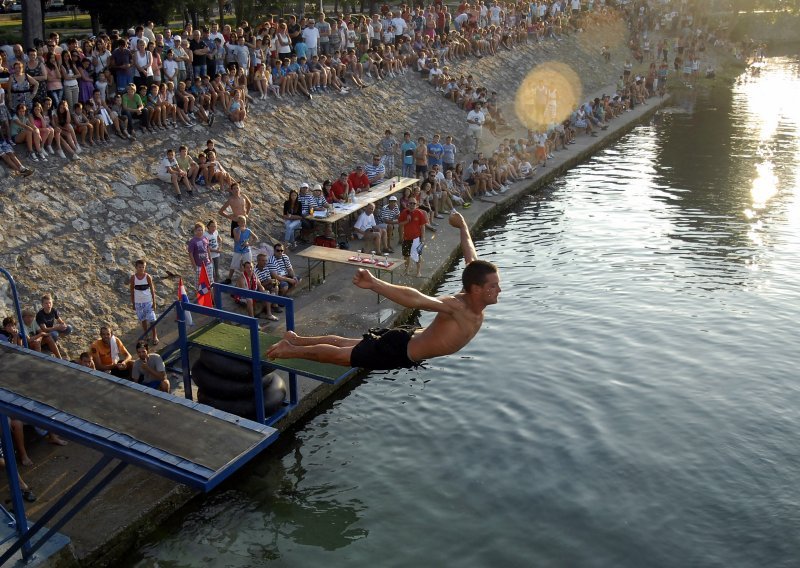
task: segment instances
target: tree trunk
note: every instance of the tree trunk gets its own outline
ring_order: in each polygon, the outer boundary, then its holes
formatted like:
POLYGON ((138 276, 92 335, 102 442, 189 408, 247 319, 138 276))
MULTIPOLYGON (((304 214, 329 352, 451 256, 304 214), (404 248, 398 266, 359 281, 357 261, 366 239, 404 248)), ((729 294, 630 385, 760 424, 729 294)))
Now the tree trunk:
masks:
POLYGON ((100 21, 99 14, 94 11, 90 13, 91 25, 93 33, 96 36, 100 34, 100 21))
POLYGON ((221 31, 224 25, 224 18, 225 0, 220 0, 218 1, 219 13, 219 23, 220 31, 221 31))
POLYGON ((298 18, 302 17, 305 12, 305 0, 298 0, 297 3, 297 7, 296 7, 298 18))
POLYGON ((44 37, 43 12, 41 3, 37 1, 29 1, 22 2, 22 17, 23 49, 34 46, 33 40, 38 39, 42 40, 44 37))

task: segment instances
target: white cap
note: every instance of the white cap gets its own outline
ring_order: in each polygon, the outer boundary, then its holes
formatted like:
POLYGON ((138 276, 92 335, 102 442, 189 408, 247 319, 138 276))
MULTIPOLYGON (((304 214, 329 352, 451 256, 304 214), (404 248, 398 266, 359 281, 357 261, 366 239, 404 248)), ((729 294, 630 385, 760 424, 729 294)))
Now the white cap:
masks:
POLYGON ((172 36, 173 42, 178 42, 182 41, 182 40, 181 36, 177 35, 173 35, 175 36, 172 36))
POLYGON ((397 197, 393 195, 388 198, 389 201, 397 201, 397 197))
POLYGON ((321 184, 315 184, 314 188, 313 186, 313 191, 322 191, 322 189, 323 189, 321 184))
POLYGON ((300 184, 300 188, 308 188, 309 186, 309 184, 305 182, 304 182, 300 184))

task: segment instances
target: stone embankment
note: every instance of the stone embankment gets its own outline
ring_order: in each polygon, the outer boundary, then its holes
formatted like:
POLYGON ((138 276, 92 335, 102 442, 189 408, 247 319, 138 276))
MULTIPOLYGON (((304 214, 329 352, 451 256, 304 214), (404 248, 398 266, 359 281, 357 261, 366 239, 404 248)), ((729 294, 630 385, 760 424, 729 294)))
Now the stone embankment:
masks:
MULTIPOLYGON (((446 101, 412 72, 343 96, 329 93, 309 101, 298 99, 254 103, 245 130, 238 130, 222 117, 211 130, 198 126, 142 136, 132 145, 115 138, 113 145, 88 149, 80 162, 66 162, 52 156, 48 164, 36 164, 36 175, 26 179, 7 176, 0 180, 0 212, 6 221, 0 233, 0 266, 7 268, 17 280, 24 306, 37 307, 41 293, 52 292, 62 314, 78 331, 66 343, 73 358, 94 338, 100 322, 109 322, 122 332, 136 330, 135 315, 129 306, 128 279, 136 258, 147 258, 162 308, 174 299, 179 275, 192 281, 185 245, 194 221, 211 219, 227 197, 218 188, 206 189, 198 196, 177 203, 168 187, 154 178, 155 167, 166 150, 185 143, 195 155, 204 148, 207 138, 214 138, 221 161, 254 202, 253 216, 256 233, 281 236, 280 212, 288 190, 303 181, 321 181, 366 160, 387 127, 400 138, 404 129, 429 138, 435 132, 454 135, 458 147, 465 148, 465 113, 446 101)), ((626 55, 624 26, 620 25, 576 34, 559 41, 550 40, 501 52, 496 56, 450 63, 451 72, 474 75, 478 84, 497 91, 505 104, 505 117, 523 133, 512 112, 515 92, 527 74, 542 63, 557 61, 569 66, 581 80, 583 93, 592 93, 613 83, 626 55), (605 63, 599 54, 602 45, 612 46, 612 63, 605 63)), ((10 307, 7 289, 1 284, 0 297, 10 307)), ((498 142, 487 134, 486 149, 491 151, 498 142)), ((228 224, 220 222, 220 234, 228 224)))

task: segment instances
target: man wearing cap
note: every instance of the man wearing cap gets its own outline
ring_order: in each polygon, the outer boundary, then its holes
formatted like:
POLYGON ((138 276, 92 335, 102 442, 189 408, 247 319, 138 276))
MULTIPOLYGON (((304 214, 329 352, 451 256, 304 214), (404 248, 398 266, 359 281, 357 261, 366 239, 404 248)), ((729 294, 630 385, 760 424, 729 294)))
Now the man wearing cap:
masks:
POLYGON ((364 171, 369 181, 369 186, 373 186, 383 181, 387 170, 381 160, 380 156, 376 154, 372 158, 372 163, 364 166, 364 171))
MULTIPOLYGON (((394 252, 391 246, 392 237, 394 233, 394 227, 399 226, 398 220, 400 213, 397 197, 393 195, 388 198, 388 202, 378 211, 378 227, 386 231, 387 237, 387 249, 390 254, 394 252)), ((401 240, 401 236, 398 231, 398 245, 401 240)))
POLYGON ((342 172, 337 180, 331 185, 331 193, 334 197, 336 202, 347 202, 347 197, 350 191, 350 187, 348 181, 348 173, 342 172))
POLYGON ((348 182, 350 189, 355 191, 356 193, 368 190, 370 185, 370 179, 364 171, 364 167, 360 165, 348 176, 348 182))
POLYGON ((315 209, 322 209, 327 208, 328 204, 323 194, 323 189, 321 184, 315 184, 312 191, 312 197, 311 206, 315 209))

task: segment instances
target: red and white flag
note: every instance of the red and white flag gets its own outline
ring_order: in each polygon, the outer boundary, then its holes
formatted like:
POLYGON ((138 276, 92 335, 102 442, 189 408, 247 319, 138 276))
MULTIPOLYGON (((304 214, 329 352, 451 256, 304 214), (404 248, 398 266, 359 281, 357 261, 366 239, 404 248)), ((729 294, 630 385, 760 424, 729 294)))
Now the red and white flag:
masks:
POLYGON ((213 300, 211 292, 211 285, 205 263, 200 268, 200 270, 196 302, 196 304, 203 306, 213 308, 213 300))

